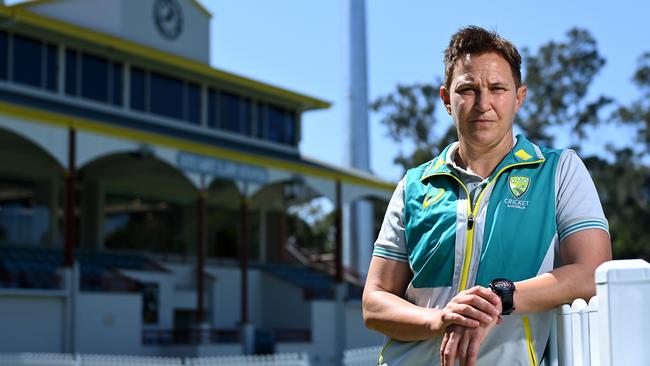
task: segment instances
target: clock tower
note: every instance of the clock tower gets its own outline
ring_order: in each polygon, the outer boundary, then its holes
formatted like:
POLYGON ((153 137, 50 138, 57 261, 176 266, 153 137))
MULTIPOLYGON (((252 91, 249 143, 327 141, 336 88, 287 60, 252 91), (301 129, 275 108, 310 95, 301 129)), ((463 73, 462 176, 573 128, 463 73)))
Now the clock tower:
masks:
POLYGON ((209 37, 211 15, 197 0, 70 0, 62 1, 56 1, 25 3, 31 12, 81 26, 101 33, 105 33, 203 63, 209 64, 210 46, 209 37))

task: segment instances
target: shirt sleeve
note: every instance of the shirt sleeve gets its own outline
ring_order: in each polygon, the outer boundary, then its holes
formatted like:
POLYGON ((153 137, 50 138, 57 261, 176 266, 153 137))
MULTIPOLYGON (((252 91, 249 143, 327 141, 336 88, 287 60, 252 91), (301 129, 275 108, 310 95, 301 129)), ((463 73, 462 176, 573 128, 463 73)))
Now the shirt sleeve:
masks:
POLYGON ((408 256, 406 248, 403 217, 404 207, 404 194, 405 178, 403 178, 397 186, 388 205, 381 228, 374 246, 373 256, 375 256, 403 262, 408 262, 408 256))
POLYGON ((593 181, 585 165, 573 150, 567 150, 562 153, 559 161, 555 179, 556 195, 556 211, 557 227, 560 241, 577 232, 588 229, 602 229, 609 234, 607 222, 593 181))

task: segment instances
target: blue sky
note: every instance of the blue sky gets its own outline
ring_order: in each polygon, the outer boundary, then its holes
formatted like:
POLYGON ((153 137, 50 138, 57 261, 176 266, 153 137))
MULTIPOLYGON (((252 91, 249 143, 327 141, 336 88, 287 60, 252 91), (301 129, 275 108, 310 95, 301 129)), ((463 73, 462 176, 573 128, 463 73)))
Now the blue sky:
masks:
MULTIPOLYGON (((641 1, 562 1, 552 0, 543 2, 519 1, 464 2, 367 0, 368 92, 370 101, 392 91, 398 83, 431 82, 443 72, 441 56, 451 34, 461 26, 473 24, 495 29, 518 46, 534 49, 550 40, 563 40, 568 29, 575 26, 588 29, 598 42, 599 49, 607 60, 606 66, 593 85, 592 94, 604 93, 623 101, 638 95, 630 81, 638 56, 644 51, 650 51, 645 25, 650 6, 641 1)), ((303 117, 302 154, 339 165, 343 165, 343 142, 345 111, 340 107, 344 103, 346 55, 345 33, 346 29, 345 8, 346 0, 200 0, 213 14, 211 52, 212 66, 333 102, 332 109, 305 113, 303 117)), ((379 121, 379 115, 370 113, 371 169, 381 177, 393 181, 400 179, 401 169, 391 163, 398 147, 386 137, 386 131, 379 121)), ((591 149, 598 149, 616 135, 595 133, 591 149)), ((449 124, 447 114, 439 113, 439 121, 449 124)))

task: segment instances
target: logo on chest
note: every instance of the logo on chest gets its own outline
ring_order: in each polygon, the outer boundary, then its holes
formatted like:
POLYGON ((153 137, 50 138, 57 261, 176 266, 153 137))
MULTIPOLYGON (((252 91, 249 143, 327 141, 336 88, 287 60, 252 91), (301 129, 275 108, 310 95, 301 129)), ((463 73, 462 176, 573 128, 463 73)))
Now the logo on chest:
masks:
POLYGON ((526 209, 531 201, 520 199, 528 192, 530 185, 530 177, 522 176, 511 176, 508 181, 508 185, 510 192, 514 198, 505 198, 504 201, 507 207, 511 208, 522 209, 526 209))
POLYGON ((427 194, 424 199, 422 206, 424 210, 425 209, 437 201, 444 195, 445 191, 444 189, 440 188, 439 189, 435 189, 432 193, 427 194))

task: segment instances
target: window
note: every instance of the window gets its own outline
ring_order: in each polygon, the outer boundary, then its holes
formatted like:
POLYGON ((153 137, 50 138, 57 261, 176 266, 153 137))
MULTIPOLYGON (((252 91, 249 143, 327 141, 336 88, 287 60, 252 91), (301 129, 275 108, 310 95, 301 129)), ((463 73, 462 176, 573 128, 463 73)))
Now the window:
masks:
POLYGON ((46 89, 55 92, 57 91, 58 81, 57 75, 58 61, 58 50, 56 46, 52 44, 48 44, 46 47, 46 56, 45 60, 46 64, 45 71, 46 69, 46 81, 45 85, 46 89))
POLYGON ((8 55, 8 40, 7 33, 0 31, 0 80, 7 80, 8 55))
POLYGON ((179 119, 183 119, 183 83, 181 80, 155 73, 151 73, 150 102, 150 111, 153 113, 168 117, 179 119))
POLYGON ((208 127, 212 128, 216 128, 218 125, 217 115, 218 95, 217 91, 211 88, 208 91, 208 114, 207 119, 208 117, 207 123, 208 127))
POLYGON ((287 114, 287 124, 285 130, 285 144, 292 146, 296 146, 297 144, 296 132, 297 128, 296 113, 289 111, 287 114))
POLYGON ((72 50, 66 49, 65 58, 65 93, 68 95, 77 95, 78 65, 78 53, 72 50))
POLYGON ((252 132, 252 120, 251 101, 248 99, 242 99, 241 108, 241 115, 242 113, 240 132, 247 136, 251 136, 252 132))
POLYGON ((131 109, 142 111, 145 111, 146 104, 145 101, 145 92, 146 88, 145 71, 141 69, 137 68, 131 68, 130 79, 130 105, 131 109))
POLYGON ((43 47, 42 42, 26 37, 18 35, 14 35, 13 40, 13 52, 12 63, 13 67, 12 80, 18 83, 37 87, 41 87, 43 79, 43 69, 41 64, 43 53, 43 47))
POLYGON ((111 100, 112 104, 117 106, 121 106, 123 101, 123 68, 121 63, 113 62, 110 69, 111 74, 110 78, 111 82, 111 92, 112 90, 111 100))
POLYGON ((280 143, 284 143, 285 139, 285 125, 286 127, 285 117, 286 115, 284 110, 275 106, 270 106, 269 110, 268 127, 268 140, 280 143))
POLYGON ((186 101, 187 111, 186 115, 188 121, 192 122, 197 125, 201 124, 200 123, 201 113, 201 92, 199 84, 189 83, 185 85, 187 85, 187 103, 186 101))
POLYGON ((265 139, 267 134, 266 135, 266 130, 268 114, 268 106, 261 103, 257 103, 257 111, 255 125, 256 129, 255 130, 255 136, 261 139, 265 139))
POLYGON ((108 68, 108 61, 102 58, 84 53, 81 59, 81 95, 85 98, 102 102, 108 102, 109 89, 108 68))
POLYGON ((220 94, 220 105, 222 128, 230 132, 240 132, 241 118, 241 104, 240 106, 241 98, 238 96, 230 93, 224 92, 220 94))
POLYGON ((123 68, 121 63, 116 62, 112 62, 103 57, 77 51, 73 49, 66 49, 65 56, 65 79, 64 90, 66 95, 80 97, 94 101, 114 104, 112 105, 122 106, 123 80, 123 68))

